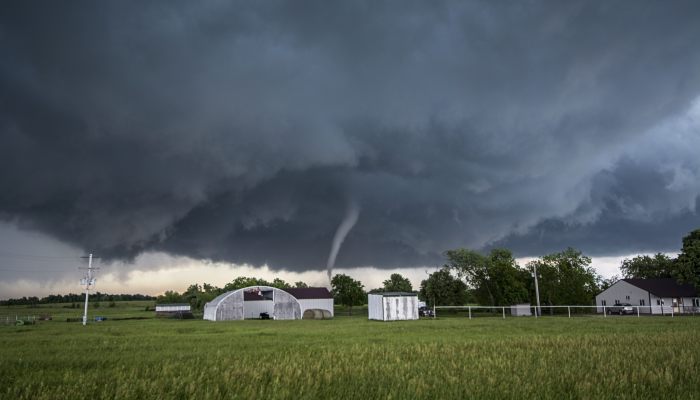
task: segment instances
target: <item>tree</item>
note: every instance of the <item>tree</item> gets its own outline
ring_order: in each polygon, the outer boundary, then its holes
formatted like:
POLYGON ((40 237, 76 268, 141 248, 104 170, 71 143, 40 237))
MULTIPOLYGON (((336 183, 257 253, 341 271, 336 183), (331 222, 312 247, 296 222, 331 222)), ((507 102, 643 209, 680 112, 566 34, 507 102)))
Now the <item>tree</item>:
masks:
POLYGON ((308 286, 305 282, 301 281, 297 281, 299 282, 295 282, 294 287, 297 288, 308 288, 308 286))
POLYGON ((619 276, 615 275, 607 279, 603 279, 602 277, 599 277, 598 284, 598 292, 602 292, 602 291, 606 290, 620 280, 619 276))
POLYGON ((197 284, 190 285, 186 291, 181 296, 189 303, 193 310, 203 310, 206 303, 212 300, 220 294, 223 293, 221 288, 205 283, 204 282, 201 286, 197 284))
POLYGON ((495 306, 502 306, 520 303, 528 299, 527 275, 518 266, 510 251, 506 249, 493 249, 487 257, 471 250, 465 249, 447 250, 448 265, 457 272, 459 276, 465 279, 468 285, 474 289, 474 294, 479 304, 489 304, 495 306))
POLYGON ((383 284, 384 285, 383 290, 387 292, 412 292, 413 290, 410 280, 397 273, 391 275, 389 279, 384 281, 383 284))
POLYGON ((677 259, 677 277, 680 281, 693 284, 696 288, 700 288, 700 228, 691 232, 683 238, 681 252, 677 259))
POLYGON ((631 259, 626 259, 621 262, 620 270, 625 278, 668 278, 673 277, 675 265, 674 264, 674 260, 662 253, 658 253, 652 257, 647 255, 637 256, 631 259))
POLYGON ((257 278, 249 277, 237 277, 232 281, 228 283, 224 286, 223 291, 226 292, 247 287, 254 286, 272 286, 272 284, 266 280, 257 278))
POLYGON ((419 293, 419 298, 431 306, 438 305, 463 305, 467 302, 468 296, 466 284, 454 276, 448 266, 444 267, 428 276, 428 279, 422 281, 419 293))
POLYGON ((164 294, 157 297, 157 303, 163 304, 172 303, 180 303, 184 301, 183 297, 178 292, 169 290, 169 291, 164 292, 164 294))
POLYGON ((590 267, 591 259, 575 249, 569 248, 562 252, 550 254, 529 263, 528 267, 531 271, 537 266, 539 288, 541 297, 545 304, 552 305, 591 304, 595 295, 598 291, 598 277, 594 270, 590 267))
POLYGON ((348 311, 349 315, 352 315, 352 306, 361 305, 365 303, 366 295, 363 289, 364 287, 360 281, 355 280, 349 276, 342 274, 337 274, 332 278, 331 283, 334 300, 337 303, 348 307, 348 311))
POLYGON ((269 286, 274 287, 280 289, 285 289, 293 287, 290 284, 283 280, 279 278, 275 278, 269 286))

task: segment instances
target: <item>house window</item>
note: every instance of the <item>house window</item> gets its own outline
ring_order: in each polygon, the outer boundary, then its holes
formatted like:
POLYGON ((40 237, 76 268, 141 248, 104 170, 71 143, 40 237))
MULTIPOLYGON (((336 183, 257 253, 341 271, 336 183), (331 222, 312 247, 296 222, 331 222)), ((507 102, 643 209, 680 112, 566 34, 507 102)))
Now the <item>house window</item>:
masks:
POLYGON ((661 305, 661 300, 659 299, 657 299, 657 305, 661 305))
POLYGON ((693 306, 696 307, 700 307, 700 298, 694 298, 693 301, 693 306))
POLYGON ((615 305, 619 305, 620 303, 620 301, 616 299, 615 301, 615 305))
POLYGON ((643 306, 645 305, 645 301, 644 299, 640 299, 639 304, 641 305, 639 306, 643 306))
POLYGON ((626 300, 630 300, 630 296, 628 296, 630 295, 626 296, 626 300))
MULTIPOLYGON (((601 303, 602 306, 606 306, 606 300, 602 300, 601 303)), ((696 300, 698 300, 697 298, 696 300)))

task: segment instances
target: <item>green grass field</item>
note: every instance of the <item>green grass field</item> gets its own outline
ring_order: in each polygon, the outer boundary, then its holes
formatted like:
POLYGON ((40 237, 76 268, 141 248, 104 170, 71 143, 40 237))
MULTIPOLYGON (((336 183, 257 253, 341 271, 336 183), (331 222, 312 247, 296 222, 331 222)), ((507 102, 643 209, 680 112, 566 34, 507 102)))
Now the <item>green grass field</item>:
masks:
MULTIPOLYGON (((700 317, 524 318, 454 318, 386 323, 366 321, 365 317, 341 317, 328 321, 241 321, 216 323, 199 320, 164 320, 160 319, 108 321, 83 327, 80 323, 65 323, 65 316, 81 315, 79 310, 55 307, 53 321, 23 326, 0 326, 0 399, 176 399, 240 398, 244 399, 309 398, 407 399, 418 398, 592 398, 668 398, 688 399, 700 397, 700 317)), ((89 311, 93 315, 153 316, 140 304, 134 304, 89 311)), ((39 314, 38 310, 2 308, 5 315, 20 310, 39 314)))

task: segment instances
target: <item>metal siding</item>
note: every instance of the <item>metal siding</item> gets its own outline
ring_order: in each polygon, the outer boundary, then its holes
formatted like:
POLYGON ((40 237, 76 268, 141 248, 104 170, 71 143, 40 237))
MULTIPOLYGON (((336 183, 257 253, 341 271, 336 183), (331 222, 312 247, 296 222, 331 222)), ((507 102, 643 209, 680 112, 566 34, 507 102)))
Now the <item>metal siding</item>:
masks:
POLYGON ((381 297, 382 301, 381 302, 383 314, 382 318, 374 318, 370 317, 370 319, 377 319, 386 321, 409 320, 415 320, 419 319, 418 310, 418 300, 416 296, 376 296, 381 297))
POLYGON ((384 320, 383 303, 383 297, 379 295, 369 294, 368 297, 368 319, 375 320, 384 320))
POLYGON ((334 301, 331 297, 331 299, 300 299, 298 300, 301 307, 301 311, 302 315, 306 310, 311 309, 317 309, 326 310, 330 312, 332 317, 334 314, 334 301))

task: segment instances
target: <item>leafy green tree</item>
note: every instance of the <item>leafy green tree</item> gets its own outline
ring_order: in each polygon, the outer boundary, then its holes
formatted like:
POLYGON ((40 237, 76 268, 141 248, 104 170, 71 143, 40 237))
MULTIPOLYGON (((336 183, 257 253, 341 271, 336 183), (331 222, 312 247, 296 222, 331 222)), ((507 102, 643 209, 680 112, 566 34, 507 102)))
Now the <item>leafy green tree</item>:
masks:
POLYGON ((254 286, 271 286, 273 284, 263 279, 251 277, 237 277, 232 281, 228 283, 224 286, 223 291, 226 292, 247 287, 254 286))
POLYGON ((700 228, 691 232, 683 238, 681 252, 677 259, 677 278, 684 282, 693 284, 696 288, 700 288, 700 228))
POLYGON ((280 289, 284 289, 293 287, 290 284, 283 280, 279 278, 275 278, 271 283, 270 286, 280 289))
POLYGON ((427 279, 421 282, 419 294, 419 298, 431 306, 436 305, 465 305, 468 299, 467 287, 465 283, 453 275, 450 268, 446 266, 429 275, 427 279))
POLYGON ((591 259, 575 249, 569 248, 562 252, 550 254, 529 263, 528 268, 532 271, 535 266, 537 267, 538 279, 541 301, 547 305, 591 304, 598 291, 598 277, 593 268, 590 267, 591 259))
POLYGON ((390 279, 383 281, 383 290, 387 292, 412 292, 413 290, 412 285, 409 279, 404 277, 401 274, 395 273, 390 275, 390 279))
POLYGON ((668 278, 673 277, 675 266, 674 260, 666 255, 661 253, 658 253, 652 257, 645 255, 623 260, 621 264, 620 269, 625 278, 668 278))
POLYGON ((297 281, 299 282, 295 282, 294 285, 295 288, 307 288, 309 287, 306 283, 302 281, 297 281))
POLYGON ((527 275, 518 267, 511 252, 506 249, 493 249, 487 257, 471 250, 465 249, 447 250, 448 266, 456 271, 474 290, 473 292, 479 304, 487 304, 495 306, 502 306, 516 304, 525 301, 529 298, 527 280, 527 275))
POLYGON ((598 292, 601 292, 607 289, 620 280, 620 277, 616 275, 613 276, 607 279, 602 279, 604 278, 599 277, 598 284, 598 292))
POLYGON ((182 296, 186 302, 188 302, 193 310, 203 310, 206 303, 212 300, 220 294, 222 293, 222 289, 212 285, 205 283, 203 285, 193 284, 189 286, 182 296))
POLYGON ((331 283, 334 300, 337 303, 348 307, 348 311, 349 315, 352 315, 352 307, 365 304, 366 296, 363 284, 359 281, 355 280, 349 276, 342 274, 337 274, 331 279, 331 283))
POLYGON ((182 295, 175 291, 173 291, 169 290, 169 291, 164 292, 164 294, 157 297, 157 303, 163 304, 174 303, 182 303, 184 300, 182 295))

